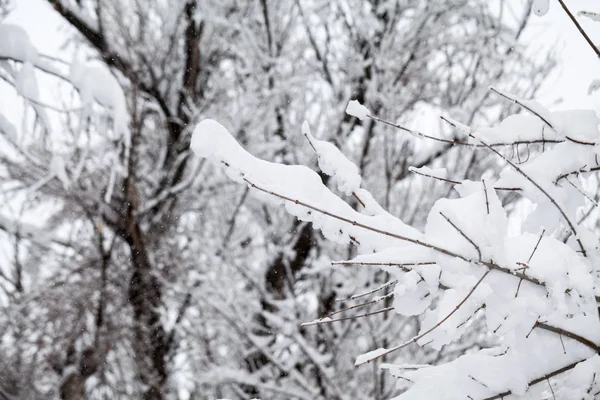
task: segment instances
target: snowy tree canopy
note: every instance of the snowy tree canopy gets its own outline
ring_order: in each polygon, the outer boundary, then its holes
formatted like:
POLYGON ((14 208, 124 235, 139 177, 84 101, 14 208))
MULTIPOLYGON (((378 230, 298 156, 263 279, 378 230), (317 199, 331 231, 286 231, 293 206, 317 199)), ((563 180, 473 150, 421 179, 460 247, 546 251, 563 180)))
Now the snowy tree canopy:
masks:
MULTIPOLYGON (((588 397, 598 393, 596 357, 597 135, 598 116, 592 111, 550 111, 533 100, 555 66, 557 54, 527 47, 525 39, 537 15, 566 8, 562 1, 352 0, 155 0, 0 0, 0 241, 0 398, 12 399, 281 399, 499 398, 509 395, 588 397), (524 222, 518 214, 537 205, 524 222)), ((592 10, 568 15, 591 24, 597 18, 592 10)))

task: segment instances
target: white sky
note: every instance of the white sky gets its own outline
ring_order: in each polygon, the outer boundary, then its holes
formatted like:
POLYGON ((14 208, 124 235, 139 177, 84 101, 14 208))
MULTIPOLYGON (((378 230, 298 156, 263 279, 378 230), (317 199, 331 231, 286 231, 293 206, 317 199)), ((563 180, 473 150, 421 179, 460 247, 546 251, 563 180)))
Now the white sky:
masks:
MULTIPOLYGON (((543 18, 532 16, 532 20, 524 38, 524 43, 534 52, 541 48, 554 48, 560 66, 546 82, 538 98, 541 103, 552 109, 594 108, 594 102, 591 96, 586 95, 592 79, 600 79, 600 62, 566 15, 556 0, 551 0, 550 12, 543 18)), ((58 55, 65 36, 65 26, 60 16, 43 0, 17 0, 17 6, 14 12, 9 16, 8 21, 21 25, 27 30, 34 45, 43 53, 51 55, 58 55)), ((600 12, 600 0, 565 0, 575 14, 581 10, 595 11, 600 12)), ((583 17, 577 18, 596 43, 600 43, 600 23, 583 17)))

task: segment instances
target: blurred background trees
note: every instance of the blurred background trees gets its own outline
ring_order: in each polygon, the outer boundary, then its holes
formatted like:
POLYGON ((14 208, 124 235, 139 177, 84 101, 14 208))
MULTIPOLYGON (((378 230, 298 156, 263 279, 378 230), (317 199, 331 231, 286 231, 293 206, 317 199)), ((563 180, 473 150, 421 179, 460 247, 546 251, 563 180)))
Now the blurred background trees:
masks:
MULTIPOLYGON (((434 201, 448 194, 448 187, 409 174, 408 166, 446 166, 451 176, 464 179, 494 168, 495 164, 480 153, 442 143, 422 143, 390 126, 356 119, 343 113, 349 99, 357 99, 379 117, 416 130, 452 138, 436 121, 437 110, 450 111, 471 125, 489 124, 507 113, 507 104, 487 90, 489 84, 531 98, 554 65, 550 58, 528 55, 519 40, 529 21, 531 2, 448 0, 426 1, 382 0, 183 1, 46 0, 64 20, 68 39, 61 54, 46 54, 27 43, 26 32, 0 21, 0 91, 24 103, 23 114, 0 112, 0 184, 3 206, 0 216, 0 353, 0 398, 95 398, 187 399, 214 398, 311 399, 388 398, 395 393, 395 380, 379 369, 380 363, 354 369, 354 356, 418 331, 419 318, 390 319, 383 313, 357 318, 385 306, 386 300, 339 314, 348 320, 304 328, 300 324, 356 304, 340 300, 388 281, 381 271, 333 266, 330 261, 347 258, 354 250, 324 243, 319 232, 279 211, 269 209, 208 164, 190 156, 189 135, 198 120, 209 117, 220 120, 253 155, 277 162, 316 165, 316 156, 300 130, 303 120, 309 121, 316 137, 333 142, 358 165, 366 186, 390 212, 419 228, 434 201), (47 90, 54 90, 59 103, 41 100, 47 90)), ((440 362, 486 344, 486 336, 474 335, 440 352, 407 349, 393 357, 410 362, 440 362)), ((10 3, 0 1, 0 16, 10 12, 10 3)))

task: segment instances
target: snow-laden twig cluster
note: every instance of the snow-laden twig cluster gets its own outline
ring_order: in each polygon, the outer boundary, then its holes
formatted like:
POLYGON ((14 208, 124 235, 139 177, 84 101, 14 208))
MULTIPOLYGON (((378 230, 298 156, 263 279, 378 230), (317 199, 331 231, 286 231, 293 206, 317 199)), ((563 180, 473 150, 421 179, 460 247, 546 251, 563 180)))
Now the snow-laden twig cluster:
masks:
MULTIPOLYGON (((285 206, 288 212, 320 229, 327 238, 341 244, 356 243, 361 254, 345 264, 377 265, 394 276, 393 309, 398 314, 422 317, 421 330, 414 338, 389 348, 380 348, 357 358, 356 364, 361 365, 409 346, 430 346, 436 349, 460 339, 475 316, 484 315, 488 334, 500 340, 499 347, 483 349, 446 364, 402 370, 400 375, 410 386, 401 399, 450 398, 492 399, 550 389, 561 398, 590 398, 600 391, 594 377, 600 371, 598 301, 600 294, 598 286, 598 236, 577 219, 577 214, 588 202, 581 184, 599 168, 596 141, 600 122, 593 111, 550 112, 537 103, 524 101, 498 91, 501 95, 522 106, 530 113, 510 116, 495 128, 471 129, 449 118, 444 119, 458 131, 459 141, 494 153, 508 166, 497 179, 477 182, 448 180, 443 171, 416 168, 414 172, 455 184, 460 198, 438 200, 431 210, 423 233, 381 209, 371 194, 363 188, 355 166, 331 144, 316 140, 305 123, 303 132, 318 157, 321 170, 333 178, 340 193, 359 199, 361 212, 354 209, 324 185, 318 175, 307 167, 275 164, 255 158, 244 150, 221 124, 206 119, 196 127, 191 145, 196 155, 224 165, 229 177, 254 189, 268 200, 285 206), (501 188, 510 188, 538 205, 519 234, 509 236, 507 214, 497 193, 501 188), (490 143, 504 143, 509 146, 523 140, 545 144, 544 150, 518 165, 490 143)), ((378 119, 355 102, 346 111, 360 118, 378 119)), ((333 314, 308 325, 334 322, 333 314)), ((349 309, 378 302, 381 298, 376 297, 349 309)), ((385 308, 375 312, 391 311, 385 308)))

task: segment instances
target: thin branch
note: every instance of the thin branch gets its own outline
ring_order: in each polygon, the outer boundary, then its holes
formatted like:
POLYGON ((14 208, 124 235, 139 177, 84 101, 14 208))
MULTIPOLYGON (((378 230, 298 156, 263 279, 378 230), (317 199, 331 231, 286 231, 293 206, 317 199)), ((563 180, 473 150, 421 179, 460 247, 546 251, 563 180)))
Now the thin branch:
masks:
POLYGON ((569 226, 570 230, 575 236, 577 242, 584 257, 587 257, 587 254, 582 242, 578 236, 577 231, 573 223, 566 214, 562 208, 550 194, 536 182, 518 166, 509 160, 503 155, 495 149, 490 146, 484 142, 480 139, 476 138, 471 134, 469 136, 476 140, 477 140, 490 150, 501 158, 508 164, 512 167, 527 180, 546 196, 563 217, 569 226))
POLYGON ((335 300, 336 302, 349 301, 357 299, 374 293, 380 290, 384 289, 397 283, 397 279, 392 281, 388 282, 376 288, 364 293, 353 295, 351 297, 347 298, 336 298, 335 300))
POLYGON ((320 319, 310 322, 301 324, 302 327, 309 326, 319 325, 337 322, 340 322, 348 320, 355 320, 355 319, 367 317, 387 312, 394 310, 394 307, 388 307, 383 309, 372 312, 367 313, 354 316, 336 319, 320 319))
POLYGON ((404 272, 408 272, 411 270, 405 267, 413 266, 430 265, 436 264, 436 262, 427 262, 405 263, 379 262, 369 262, 347 261, 334 261, 331 265, 350 265, 373 266, 381 266, 400 267, 404 272))
MULTIPOLYGON (((587 361, 587 358, 570 364, 541 377, 533 380, 528 383, 528 386, 531 386, 548 379, 561 374, 570 370, 574 368, 582 362, 587 361)), ((490 397, 486 398, 482 400, 495 400, 504 399, 504 397, 511 395, 512 391, 509 390, 490 397)))
MULTIPOLYGON (((34 64, 34 67, 39 70, 60 79, 72 85, 72 83, 68 77, 60 73, 59 72, 40 64, 34 64)), ((20 63, 24 63, 24 61, 19 59, 17 59, 10 57, 4 56, 0 56, 0 61, 4 60, 8 60, 20 63)))
POLYGON ((598 207, 598 203, 591 197, 586 193, 567 178, 566 177, 566 181, 576 190, 583 196, 591 202, 593 206, 598 207))
POLYGON ((410 340, 402 344, 386 350, 385 352, 381 353, 376 356, 355 365, 362 365, 366 363, 369 363, 384 356, 401 349, 411 344, 416 342, 424 337, 440 326, 452 316, 455 312, 459 310, 462 306, 470 297, 491 271, 492 270, 487 270, 470 290, 464 298, 457 304, 453 310, 449 313, 441 320, 433 326, 424 332, 414 337, 410 340))
POLYGON ((386 298, 392 297, 395 294, 392 292, 383 296, 376 298, 373 299, 363 303, 357 304, 341 309, 332 312, 324 317, 319 318, 319 320, 330 319, 335 315, 348 311, 359 308, 365 307, 376 303, 386 298))
POLYGON ((463 183, 462 182, 450 179, 440 177, 424 173, 414 168, 410 168, 409 171, 418 175, 437 180, 454 184, 458 185, 463 183))
POLYGON ((361 228, 377 233, 415 244, 435 250, 441 253, 452 257, 456 257, 468 262, 474 262, 466 257, 458 254, 451 251, 423 241, 380 229, 358 222, 311 205, 302 201, 285 196, 260 187, 244 177, 244 181, 252 187, 258 190, 276 197, 313 210, 319 213, 361 228))
MULTIPOLYGON (((320 160, 321 156, 320 154, 317 150, 311 139, 309 137, 307 133, 304 133, 304 135, 307 140, 317 156, 320 160)), ((355 199, 360 203, 363 208, 367 208, 365 204, 355 192, 353 190, 352 194, 355 199)))
POLYGON ((563 0, 558 0, 564 10, 576 27, 580 33, 593 50, 595 52, 596 56, 600 58, 600 49, 595 45, 591 39, 583 29, 575 17, 570 11, 566 5, 563 0))
MULTIPOLYGON (((527 140, 523 140, 511 142, 504 142, 492 143, 488 146, 496 147, 522 145, 527 145, 540 144, 544 145, 547 143, 554 144, 563 143, 565 140, 549 139, 545 139, 543 136, 543 130, 541 139, 527 140)), ((465 142, 458 142, 458 141, 453 144, 459 145, 463 145, 472 147, 477 148, 481 148, 486 146, 465 142)), ((442 120, 455 129, 459 129, 456 124, 444 116, 440 116, 441 121, 442 120)), ((509 98, 511 101, 513 100, 509 98)))
POLYGON ((349 224, 355 226, 377 233, 428 248, 448 256, 460 259, 467 262, 505 273, 524 280, 541 287, 547 290, 546 285, 542 282, 534 278, 515 271, 505 267, 500 266, 492 262, 477 261, 447 249, 416 239, 411 238, 391 232, 376 228, 347 218, 319 208, 299 200, 288 197, 261 187, 255 184, 244 177, 244 181, 249 185, 254 188, 265 193, 307 208, 322 214, 349 224))
MULTIPOLYGON (((488 269, 482 278, 486 276, 491 270, 499 271, 522 279, 539 286, 547 290, 546 285, 540 281, 523 273, 519 273, 491 262, 476 261, 446 249, 422 241, 417 239, 410 238, 363 224, 308 204, 296 199, 292 199, 288 197, 268 190, 258 186, 244 177, 243 179, 252 187, 258 190, 282 199, 310 209, 325 215, 358 227, 415 244, 434 250, 442 254, 457 258, 476 265, 488 267, 488 269)), ((418 337, 402 345, 396 347, 381 355, 382 356, 391 352, 402 348, 420 339, 423 335, 419 335, 418 337)), ((440 324, 456 311, 455 309, 450 315, 440 322, 440 324)), ((432 330, 424 333, 424 336, 432 330)), ((571 335, 572 339, 577 335, 571 335)), ((600 300, 596 296, 596 301, 600 300)), ((462 302, 466 301, 466 297, 462 302)))
MULTIPOLYGON (((553 125, 544 117, 536 111, 517 99, 507 95, 492 87, 490 87, 490 90, 504 98, 520 106, 525 109, 532 114, 536 116, 541 120, 549 127, 556 132, 556 130, 553 125)), ((595 144, 594 142, 590 142, 582 141, 568 136, 564 136, 570 141, 579 144, 583 145, 594 146, 595 144)))
POLYGON ((561 180, 568 177, 569 176, 575 174, 577 175, 590 172, 599 171, 600 171, 600 166, 598 167, 588 168, 584 167, 579 169, 579 170, 566 173, 560 175, 556 178, 555 183, 557 183, 561 180))
POLYGON ((416 131, 407 128, 398 124, 387 121, 375 116, 367 115, 367 117, 375 121, 380 122, 385 124, 412 134, 420 136, 424 138, 448 144, 457 145, 462 145, 471 146, 471 144, 454 140, 448 139, 439 138, 432 136, 416 131))
POLYGON ((482 182, 485 196, 486 208, 487 213, 489 216, 490 212, 489 201, 488 196, 487 189, 486 185, 485 180, 482 179, 482 182))
POLYGON ((478 258, 481 262, 482 258, 482 254, 478 245, 471 239, 454 223, 444 214, 441 211, 440 214, 453 228, 459 232, 461 236, 467 240, 476 250, 478 254, 478 258))
POLYGON ((56 112, 61 113, 67 114, 69 113, 81 111, 83 108, 79 107, 79 108, 64 109, 45 103, 27 96, 23 95, 20 96, 24 98, 24 99, 38 106, 49 109, 56 112))
POLYGON ((227 248, 231 237, 234 231, 237 217, 247 197, 249 191, 249 187, 246 187, 241 197, 237 204, 235 209, 231 215, 228 222, 229 227, 222 241, 220 248, 217 252, 217 255, 220 255, 223 250, 227 248))
POLYGON ((490 90, 511 102, 512 102, 520 106, 536 116, 540 119, 549 127, 554 130, 556 130, 555 129, 551 123, 540 114, 534 110, 517 99, 516 99, 505 94, 498 90, 493 87, 490 87, 490 90))
POLYGON ((527 261, 527 264, 529 264, 532 258, 536 252, 541 241, 545 232, 545 229, 543 229, 535 246, 527 261))
POLYGON ((600 346, 599 346, 590 340, 585 338, 570 331, 560 328, 549 325, 538 321, 535 323, 534 328, 538 328, 564 336, 565 336, 582 344, 588 347, 597 353, 600 353, 600 346))

